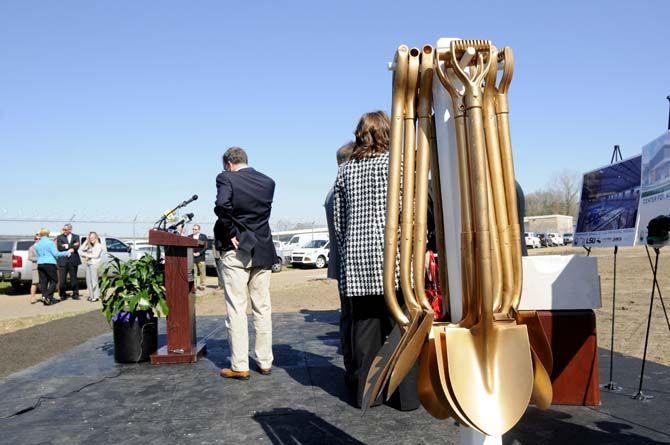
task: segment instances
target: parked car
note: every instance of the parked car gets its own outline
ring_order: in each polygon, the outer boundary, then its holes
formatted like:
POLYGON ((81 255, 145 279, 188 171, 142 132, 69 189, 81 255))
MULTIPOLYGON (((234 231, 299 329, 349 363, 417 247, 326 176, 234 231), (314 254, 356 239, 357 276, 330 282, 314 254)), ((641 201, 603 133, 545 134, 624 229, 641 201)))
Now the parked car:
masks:
POLYGON ((525 244, 527 248, 531 248, 533 249, 542 247, 541 244, 539 237, 533 232, 528 232, 524 233, 525 243, 525 244))
MULTIPOLYGON (((32 240, 0 240, 0 281, 6 281, 11 283, 12 287, 16 290, 21 286, 21 276, 23 275, 27 280, 29 285, 32 276, 31 263, 27 261, 27 249, 35 242, 32 240), (17 250, 17 244, 27 242, 25 249, 25 255, 21 255, 17 250)), ((20 245, 24 248, 24 244, 20 245)))
POLYGON ((563 235, 564 245, 573 244, 574 238, 573 233, 564 233, 563 235))
MULTIPOLYGON (((214 239, 208 239, 207 249, 205 253, 205 258, 206 270, 208 275, 216 275, 216 264, 214 256, 213 248, 214 244, 214 239)), ((277 249, 277 258, 276 263, 272 265, 271 269, 273 273, 281 272, 283 259, 280 255, 277 249)), ((276 248, 276 241, 275 246, 276 248)))
POLYGON ((291 256, 291 264, 295 266, 312 265, 317 268, 323 268, 328 264, 329 246, 329 240, 312 240, 302 248, 294 250, 291 256))
POLYGON ((564 242, 563 238, 560 234, 556 233, 547 233, 546 235, 548 239, 548 245, 554 247, 560 246, 564 246, 564 242))
MULTIPOLYGON (((35 241, 31 240, 2 240, 0 243, 0 278, 11 283, 13 289, 17 291, 31 284, 32 276, 32 268, 33 264, 28 260, 28 251, 35 241), (8 263, 12 267, 7 267, 8 263)), ((124 262, 131 259, 131 247, 116 238, 101 236, 101 241, 105 250, 103 254, 102 267, 111 261, 113 256, 124 262)), ((85 268, 81 264, 77 272, 77 278, 85 282, 85 268)))
POLYGON ((283 246, 282 251, 282 256, 286 263, 293 263, 291 258, 294 250, 303 248, 310 242, 314 240, 328 241, 329 237, 327 232, 312 232, 308 233, 297 234, 292 237, 287 244, 283 246))
MULTIPOLYGON (((139 259, 145 255, 150 255, 154 258, 156 256, 157 246, 146 243, 135 243, 133 247, 132 246, 131 257, 133 259, 139 259)), ((161 258, 163 255, 163 250, 161 250, 161 258)))

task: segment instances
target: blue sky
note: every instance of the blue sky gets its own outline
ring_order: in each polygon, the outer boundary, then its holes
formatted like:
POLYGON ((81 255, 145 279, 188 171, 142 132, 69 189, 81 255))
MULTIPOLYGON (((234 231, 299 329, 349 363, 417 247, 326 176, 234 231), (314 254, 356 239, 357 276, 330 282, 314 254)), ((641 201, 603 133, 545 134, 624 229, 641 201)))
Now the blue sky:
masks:
MULTIPOLYGON (((13 217, 114 219, 151 218, 196 192, 201 198, 191 208, 201 220, 213 220, 214 178, 221 169, 220 155, 232 144, 246 148, 253 166, 277 180, 273 219, 323 222, 321 203, 336 173, 335 150, 350 138, 358 117, 365 111, 390 108, 390 74, 385 67, 399 43, 417 46, 448 36, 491 39, 499 46, 511 45, 515 50, 516 70, 510 93, 512 130, 517 178, 528 192, 543 186, 560 169, 588 171, 608 162, 612 145, 620 143, 624 157, 632 156, 667 127, 670 62, 668 55, 670 3, 666 1, 614 2, 483 2, 475 9, 472 2, 235 2, 39 1, 0 1, 0 120, 1 188, 0 217, 13 217)), ((35 229, 0 221, 0 233, 29 233, 35 229)))

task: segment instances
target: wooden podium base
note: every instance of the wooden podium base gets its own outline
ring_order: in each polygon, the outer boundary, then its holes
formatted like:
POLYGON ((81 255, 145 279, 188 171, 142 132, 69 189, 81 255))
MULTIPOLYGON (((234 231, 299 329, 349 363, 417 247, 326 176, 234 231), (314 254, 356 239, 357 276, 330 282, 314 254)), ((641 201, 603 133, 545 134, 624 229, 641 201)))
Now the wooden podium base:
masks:
POLYGON ((189 363, 193 363, 197 362, 198 358, 206 353, 206 346, 204 342, 199 342, 196 346, 189 351, 180 352, 168 351, 167 346, 164 346, 158 349, 158 351, 150 356, 150 364, 168 364, 189 363))

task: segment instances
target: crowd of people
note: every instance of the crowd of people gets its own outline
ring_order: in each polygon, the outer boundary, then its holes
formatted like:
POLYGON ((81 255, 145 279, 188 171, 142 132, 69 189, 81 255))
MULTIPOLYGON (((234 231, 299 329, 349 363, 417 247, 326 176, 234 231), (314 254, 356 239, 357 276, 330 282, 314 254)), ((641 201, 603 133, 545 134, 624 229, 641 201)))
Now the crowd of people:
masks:
POLYGON ((37 294, 38 288, 41 294, 41 302, 45 305, 51 305, 69 298, 79 301, 80 297, 77 275, 78 266, 82 264, 85 266, 87 287, 89 295, 87 299, 92 302, 100 299, 98 272, 102 259, 103 249, 100 238, 96 232, 90 232, 82 244, 79 235, 72 233, 72 224, 66 224, 58 236, 51 238, 51 231, 43 227, 35 236, 35 242, 29 249, 28 258, 32 265, 32 276, 30 294, 30 303, 34 304, 38 302, 37 294), (59 301, 53 297, 57 288, 59 301))
MULTIPOLYGON (((377 111, 362 115, 354 132, 355 139, 336 150, 338 173, 324 203, 331 243, 327 277, 337 280, 341 306, 340 327, 340 344, 345 366, 344 383, 350 390, 357 405, 361 406, 367 374, 375 356, 393 327, 393 321, 384 304, 383 272, 384 234, 386 223, 386 196, 388 184, 390 121, 385 112, 377 111)), ((245 380, 250 378, 247 306, 250 299, 255 341, 252 357, 259 372, 264 375, 271 374, 273 360, 270 285, 271 267, 275 261, 276 254, 269 223, 275 187, 273 179, 249 166, 246 152, 238 147, 231 147, 223 155, 223 171, 216 178, 216 198, 213 254, 215 259, 219 286, 224 292, 227 313, 226 324, 231 351, 230 368, 220 369, 221 377, 245 380)), ((91 231, 82 244, 69 223, 56 238, 50 238, 50 230, 42 229, 36 236, 28 258, 35 263, 30 302, 36 302, 35 296, 39 286, 45 306, 55 303, 54 292, 58 286, 60 302, 69 297, 79 299, 77 267, 84 262, 90 302, 99 300, 98 271, 104 250, 97 234, 91 231)), ((413 370, 389 399, 390 404, 402 410, 417 409, 419 404, 416 388, 416 370, 413 370)), ((208 240, 197 223, 189 236, 202 241, 201 246, 193 250, 194 278, 196 290, 204 290, 206 277, 205 256, 208 240)))

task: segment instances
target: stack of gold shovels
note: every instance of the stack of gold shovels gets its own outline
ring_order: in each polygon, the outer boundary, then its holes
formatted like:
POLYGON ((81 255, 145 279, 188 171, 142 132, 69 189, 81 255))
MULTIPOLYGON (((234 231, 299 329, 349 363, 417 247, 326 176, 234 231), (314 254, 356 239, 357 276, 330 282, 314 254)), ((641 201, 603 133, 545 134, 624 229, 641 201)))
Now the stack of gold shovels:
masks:
POLYGON ((363 402, 364 410, 380 396, 392 394, 418 360, 419 364, 418 391, 422 404, 433 416, 443 419, 450 417, 487 435, 500 436, 516 424, 531 401, 544 410, 551 404, 552 394, 550 376, 552 365, 551 349, 536 314, 525 313, 522 321, 517 312, 522 285, 521 241, 510 133, 507 95, 513 71, 513 56, 510 48, 499 51, 487 40, 453 40, 449 49, 438 53, 430 46, 408 49, 405 45, 398 47, 394 62, 391 138, 384 265, 385 302, 397 324, 373 362, 367 378, 363 402), (429 173, 431 178, 443 300, 448 306, 446 250, 442 217, 442 201, 432 106, 433 72, 452 99, 460 188, 461 241, 460 258, 463 315, 460 320, 438 322, 424 291, 424 279, 429 173), (395 270, 399 250, 400 284, 404 307, 400 306, 396 293, 395 270), (499 66, 503 74, 497 84, 499 66))

